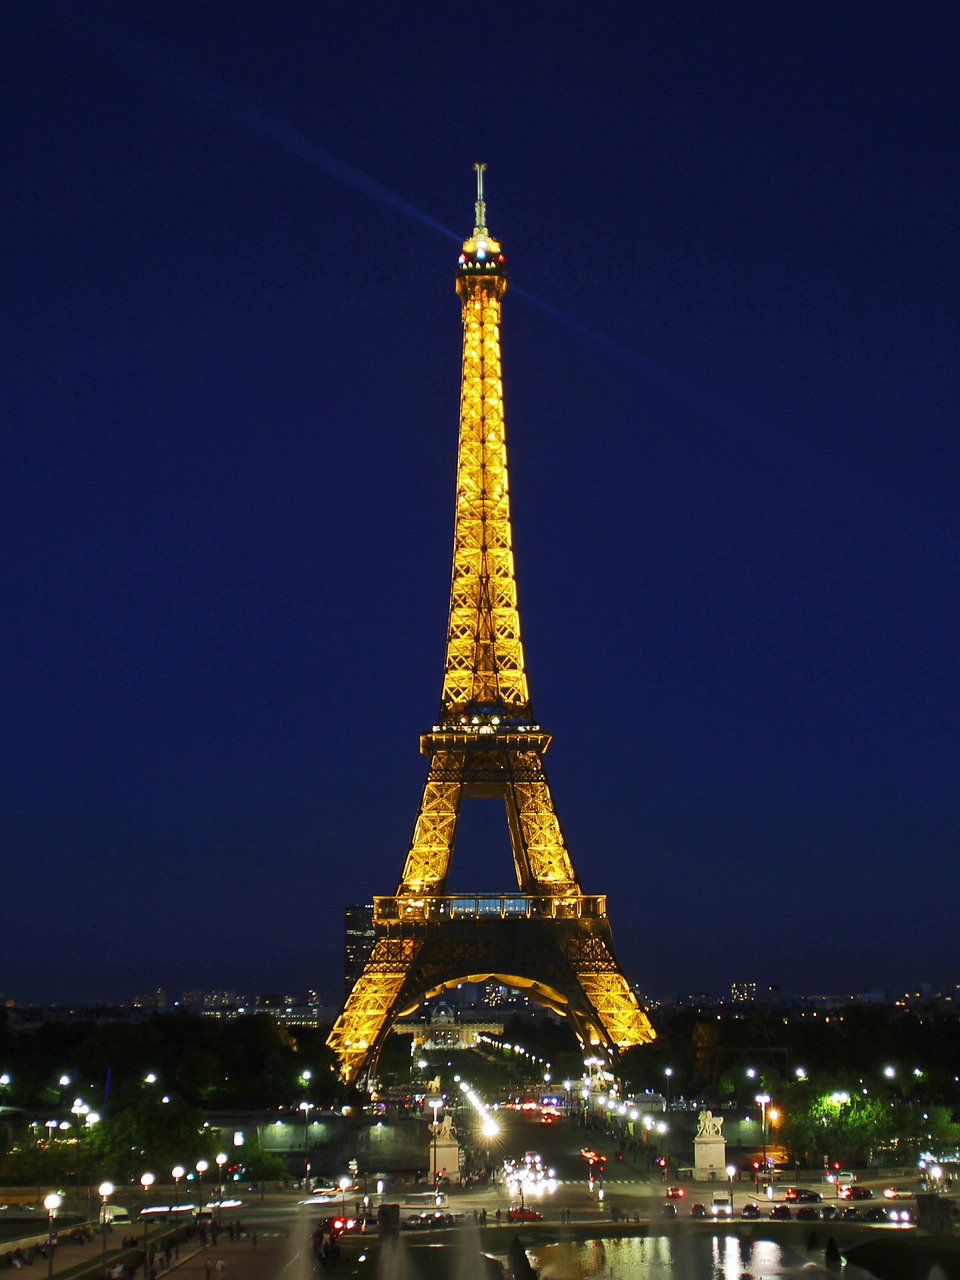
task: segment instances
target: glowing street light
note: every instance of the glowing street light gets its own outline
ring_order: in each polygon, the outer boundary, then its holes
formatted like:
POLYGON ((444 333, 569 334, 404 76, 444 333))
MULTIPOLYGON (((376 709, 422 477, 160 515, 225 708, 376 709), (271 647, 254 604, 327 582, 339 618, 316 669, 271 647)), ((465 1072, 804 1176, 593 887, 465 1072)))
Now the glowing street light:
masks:
POLYGON ((427 1099, 428 1105, 433 1109, 433 1122, 432 1126, 433 1138, 433 1186, 435 1194, 438 1189, 438 1179, 439 1173, 437 1161, 437 1151, 438 1133, 439 1127, 437 1117, 438 1110, 444 1105, 442 1097, 427 1099))
POLYGON ((44 1199, 43 1203, 48 1215, 48 1234, 46 1248, 48 1267, 47 1271, 48 1280, 52 1277, 55 1246, 53 1234, 53 1221, 56 1211, 62 1203, 62 1197, 56 1193, 50 1193, 44 1199))
POLYGON ((204 1208, 202 1187, 203 1183, 203 1175, 209 1167, 209 1162, 205 1159, 201 1159, 196 1162, 195 1168, 198 1176, 198 1221, 203 1222, 199 1215, 202 1214, 204 1208))
POLYGON ((305 1190, 309 1195, 310 1187, 309 1135, 309 1115, 312 1105, 309 1101, 304 1100, 299 1105, 299 1109, 303 1112, 304 1120, 304 1170, 303 1185, 305 1190))
POLYGON ((222 1228, 222 1212, 224 1193, 224 1167, 227 1163, 228 1159, 227 1153, 221 1152, 214 1158, 218 1168, 218 1225, 222 1228))
POLYGON ((102 1265, 101 1272, 102 1276, 106 1277, 107 1236, 109 1225, 107 1215, 107 1201, 115 1190, 113 1182, 105 1181, 98 1187, 98 1193, 101 1198, 101 1207, 100 1211, 101 1219, 102 1245, 102 1265))
POLYGON ((147 1206, 147 1198, 149 1189, 155 1181, 155 1174, 146 1172, 140 1176, 140 1181, 144 1191, 144 1207, 143 1220, 144 1228, 143 1251, 143 1259, 144 1273, 148 1273, 148 1257, 147 1253, 148 1239, 148 1226, 149 1218, 145 1211, 147 1206))
MULTIPOLYGON (((175 1203, 174 1218, 175 1224, 179 1224, 179 1213, 180 1181, 185 1175, 185 1168, 181 1165, 175 1165, 171 1171, 171 1176, 173 1177, 175 1186, 175 1203)), ((176 1225, 174 1235, 174 1247, 175 1257, 179 1259, 179 1225, 176 1225)))
POLYGON ((767 1153, 766 1149, 767 1139, 766 1121, 767 1117, 766 1109, 771 1100, 770 1096, 765 1093, 756 1095, 755 1101, 761 1108, 762 1134, 762 1165, 765 1176, 767 1171, 767 1153))

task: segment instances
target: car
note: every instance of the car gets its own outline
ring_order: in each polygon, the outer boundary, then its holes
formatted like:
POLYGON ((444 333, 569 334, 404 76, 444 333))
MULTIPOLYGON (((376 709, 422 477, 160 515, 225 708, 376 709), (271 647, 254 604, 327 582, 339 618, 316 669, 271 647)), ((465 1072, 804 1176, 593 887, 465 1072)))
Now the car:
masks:
POLYGON ((774 1220, 792 1220, 793 1215, 789 1205, 783 1203, 774 1206, 770 1214, 770 1218, 774 1220))
POLYGON ((513 1206, 508 1209, 507 1216, 509 1221, 518 1222, 526 1222, 541 1221, 543 1218, 543 1214, 536 1210, 527 1206, 513 1206))
POLYGON ((727 1194, 722 1194, 713 1197, 710 1208, 711 1216, 715 1218, 732 1217, 733 1213, 733 1204, 732 1197, 727 1194))
POLYGON ((742 1208, 740 1212, 741 1219, 759 1219, 762 1215, 761 1206, 755 1202, 748 1202, 742 1208))
POLYGON ((915 1195, 914 1191, 910 1188, 891 1186, 884 1189, 883 1196, 888 1199, 894 1199, 911 1198, 915 1195))
POLYGON ((684 1197, 685 1193, 685 1188, 678 1186, 668 1186, 665 1193, 668 1199, 679 1199, 684 1197))
POLYGON ((668 1218, 676 1218, 678 1215, 677 1205, 670 1201, 665 1201, 661 1207, 661 1216, 668 1218))
POLYGON ((862 1216, 861 1210, 854 1206, 846 1206, 841 1213, 841 1219, 845 1221, 852 1221, 861 1220, 862 1216))
POLYGON ((707 1214, 705 1205, 701 1203, 692 1203, 690 1211, 691 1217, 698 1218, 705 1218, 707 1214))
POLYGON ((820 1214, 819 1209, 815 1206, 806 1204, 798 1207, 796 1213, 796 1217, 798 1221, 804 1221, 819 1220, 820 1214))
MULTIPOLYGON (((439 1229, 451 1225, 448 1220, 451 1216, 440 1210, 435 1210, 409 1214, 403 1221, 401 1225, 405 1228, 422 1230, 433 1229, 439 1229)), ((354 1224, 349 1218, 342 1229, 353 1230, 354 1224)))
POLYGON ((890 1210, 885 1206, 878 1205, 869 1207, 864 1214, 864 1220, 871 1223, 885 1223, 890 1220, 889 1216, 890 1210))
POLYGON ((849 1185, 838 1188, 838 1196, 843 1199, 850 1200, 867 1200, 875 1198, 872 1189, 859 1185, 849 1185))
POLYGON ((822 1201, 822 1197, 821 1193, 810 1189, 793 1187, 789 1187, 785 1189, 784 1195, 786 1200, 798 1203, 818 1203, 822 1201))
POLYGON ((831 1203, 823 1206, 820 1210, 820 1214, 821 1220, 827 1221, 836 1219, 839 1215, 837 1207, 831 1203))

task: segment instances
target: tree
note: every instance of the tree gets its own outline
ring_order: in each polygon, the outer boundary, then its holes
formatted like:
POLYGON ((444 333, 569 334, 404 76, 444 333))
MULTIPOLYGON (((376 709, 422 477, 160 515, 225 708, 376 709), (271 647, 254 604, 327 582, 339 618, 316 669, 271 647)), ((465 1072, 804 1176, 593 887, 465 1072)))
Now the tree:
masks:
POLYGON ((285 1162, 278 1154, 264 1150, 256 1139, 246 1143, 242 1149, 241 1162, 246 1177, 254 1181, 283 1181, 289 1177, 290 1173, 285 1162))
POLYGON ((217 1131, 204 1126, 203 1113, 175 1099, 168 1103, 146 1098, 125 1109, 108 1116, 91 1131, 86 1145, 95 1155, 102 1175, 117 1178, 138 1176, 149 1169, 163 1179, 175 1164, 192 1165, 200 1156, 212 1160, 216 1152, 217 1131))

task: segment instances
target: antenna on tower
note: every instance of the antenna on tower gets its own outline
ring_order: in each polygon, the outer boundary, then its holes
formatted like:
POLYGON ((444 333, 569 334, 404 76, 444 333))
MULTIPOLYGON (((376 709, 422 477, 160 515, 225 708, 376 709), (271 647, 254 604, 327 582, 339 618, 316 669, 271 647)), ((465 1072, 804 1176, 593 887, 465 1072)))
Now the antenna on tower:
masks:
POLYGON ((477 174, 477 199, 475 205, 475 235, 486 234, 486 213, 483 192, 483 174, 487 167, 486 163, 475 163, 474 168, 477 174))

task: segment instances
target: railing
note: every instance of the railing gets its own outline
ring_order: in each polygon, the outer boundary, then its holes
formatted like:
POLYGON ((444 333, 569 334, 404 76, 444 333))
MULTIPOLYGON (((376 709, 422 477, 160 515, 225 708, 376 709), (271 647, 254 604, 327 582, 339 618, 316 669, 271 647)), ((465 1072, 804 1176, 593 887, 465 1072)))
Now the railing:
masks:
POLYGON ((602 919, 606 917, 606 895, 559 894, 555 895, 476 895, 375 897, 373 901, 373 917, 375 923, 427 921, 433 922, 457 919, 602 919))

